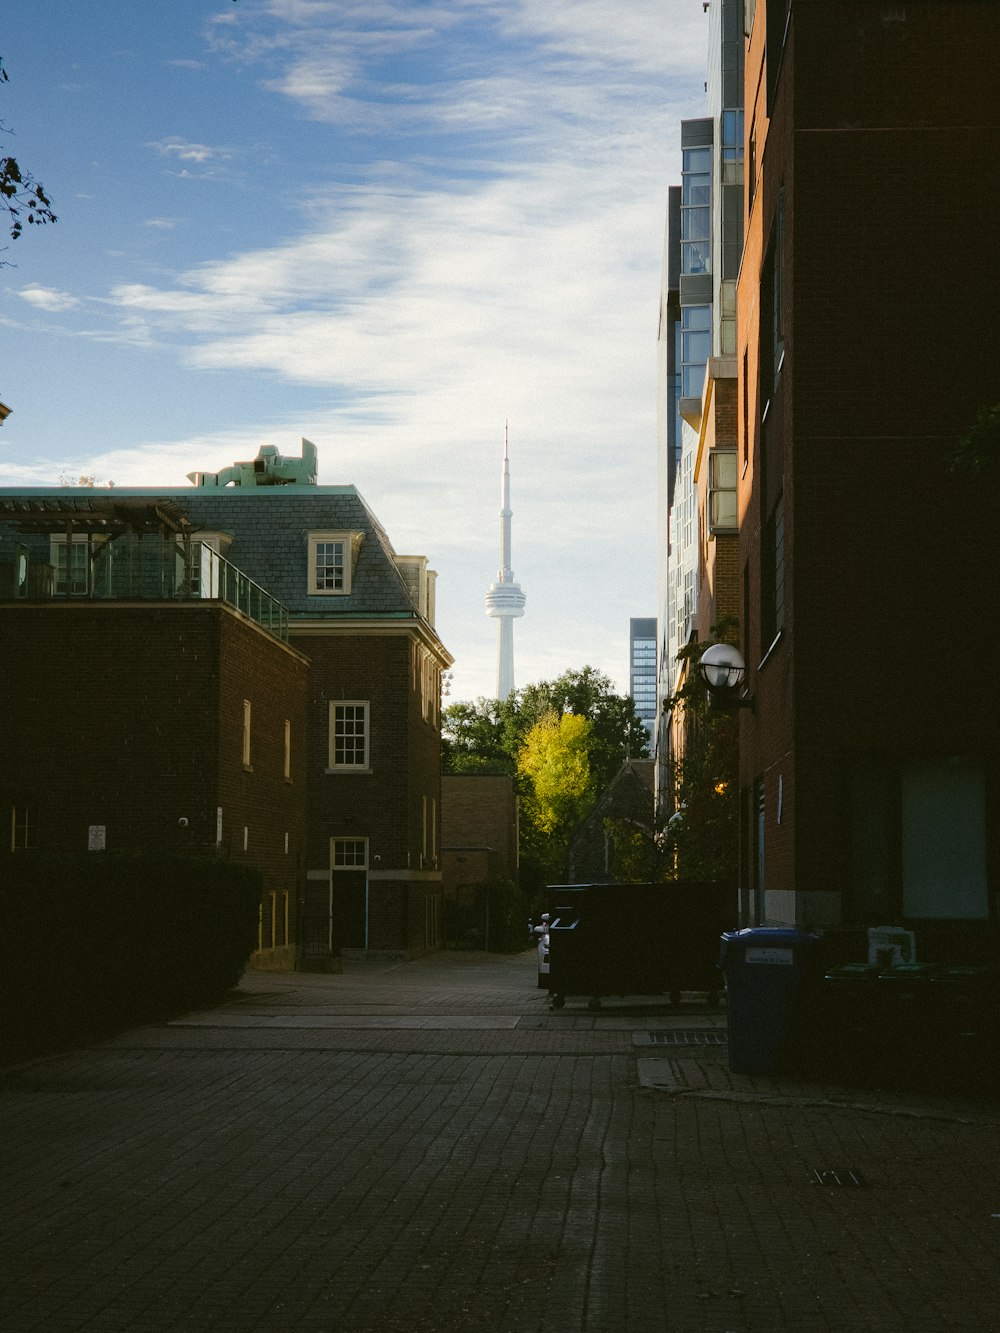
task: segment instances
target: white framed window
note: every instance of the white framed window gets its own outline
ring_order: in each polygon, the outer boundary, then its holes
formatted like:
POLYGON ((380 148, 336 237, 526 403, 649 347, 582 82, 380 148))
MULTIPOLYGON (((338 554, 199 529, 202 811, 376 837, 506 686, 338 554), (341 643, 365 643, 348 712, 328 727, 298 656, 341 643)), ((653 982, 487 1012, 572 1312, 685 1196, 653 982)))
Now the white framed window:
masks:
POLYGON ((64 534, 50 534, 50 563, 55 570, 55 591, 57 596, 86 596, 90 590, 90 573, 89 568, 91 556, 107 539, 102 535, 74 534, 68 536, 64 534))
POLYGON ((331 702, 329 706, 329 738, 328 771, 340 771, 344 770, 367 771, 369 767, 369 701, 346 700, 331 702))
POLYGON ((284 723, 283 754, 283 777, 285 781, 291 782, 291 721, 285 718, 284 723))
POLYGON ((308 594, 322 596, 350 594, 351 589, 355 538, 360 535, 345 531, 317 531, 309 533, 308 550, 308 594))
POLYGON ((737 510, 737 466, 735 450, 710 450, 709 455, 709 516, 708 525, 710 533, 738 531, 737 510))
POLYGON ((368 840, 364 838, 336 838, 331 839, 332 845, 332 866, 334 870, 349 870, 366 869, 368 862, 368 840))

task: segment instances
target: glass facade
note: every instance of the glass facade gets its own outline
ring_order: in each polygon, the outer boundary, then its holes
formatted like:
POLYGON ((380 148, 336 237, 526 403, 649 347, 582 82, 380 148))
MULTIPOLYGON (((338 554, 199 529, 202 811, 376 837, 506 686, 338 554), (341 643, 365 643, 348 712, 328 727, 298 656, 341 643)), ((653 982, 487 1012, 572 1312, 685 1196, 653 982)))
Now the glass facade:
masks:
POLYGON ((709 274, 711 270, 712 147, 696 147, 683 149, 681 212, 681 273, 687 275, 709 274))

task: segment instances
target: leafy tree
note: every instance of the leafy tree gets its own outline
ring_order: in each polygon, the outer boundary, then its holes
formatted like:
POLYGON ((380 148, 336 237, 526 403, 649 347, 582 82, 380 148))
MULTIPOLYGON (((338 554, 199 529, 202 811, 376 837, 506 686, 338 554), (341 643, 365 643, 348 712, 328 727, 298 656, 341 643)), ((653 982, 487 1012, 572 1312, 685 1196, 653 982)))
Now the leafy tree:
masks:
POLYGON ((592 725, 588 719, 573 713, 558 714, 551 710, 532 726, 518 755, 518 773, 527 780, 526 812, 537 829, 549 835, 566 833, 586 812, 593 799, 594 786, 588 752, 592 725))
POLYGON ((443 761, 445 772, 487 771, 517 773, 517 756, 531 727, 549 713, 571 713, 591 721, 588 757, 597 788, 604 788, 627 758, 648 755, 648 735, 630 696, 617 694, 609 677, 587 665, 580 670, 568 670, 554 680, 535 683, 515 692, 504 701, 484 699, 450 705, 443 713, 443 761))
MULTIPOLYGON (((520 827, 520 883, 532 904, 542 886, 563 876, 565 855, 572 824, 585 814, 593 797, 609 783, 627 757, 644 757, 648 752, 648 736, 630 697, 617 694, 609 677, 586 665, 582 670, 568 670, 554 680, 537 683, 515 692, 504 701, 485 699, 449 705, 442 720, 442 760, 445 773, 493 772, 510 774, 515 780, 522 807, 520 827), (540 803, 532 776, 519 759, 534 728, 549 719, 574 718, 562 738, 573 735, 585 753, 589 775, 587 800, 573 798, 560 807, 555 797, 540 803)), ((569 766, 562 774, 571 790, 576 779, 569 766)), ((539 748, 544 731, 532 738, 529 755, 539 748)), ((540 774, 543 793, 548 778, 540 774)), ((551 774, 559 774, 558 765, 552 765, 551 774)))
POLYGON ((485 772, 514 774, 516 766, 516 750, 512 745, 514 708, 509 702, 481 698, 474 702, 457 702, 444 709, 442 720, 442 764, 445 772, 454 773, 485 772))
MULTIPOLYGON (((56 222, 57 218, 42 184, 12 156, 0 156, 0 201, 8 214, 7 222, 11 239, 16 241, 21 236, 24 225, 43 225, 56 222)), ((8 83, 9 77, 0 56, 0 83, 8 83)), ((9 132, 4 122, 0 121, 0 131, 9 132)))
POLYGON ((610 782, 627 758, 639 758, 648 756, 648 734, 630 696, 617 694, 609 677, 588 665, 579 670, 568 670, 553 681, 529 686, 521 692, 519 706, 523 725, 530 726, 550 711, 563 711, 587 718, 592 723, 588 755, 597 790, 601 790, 610 782))

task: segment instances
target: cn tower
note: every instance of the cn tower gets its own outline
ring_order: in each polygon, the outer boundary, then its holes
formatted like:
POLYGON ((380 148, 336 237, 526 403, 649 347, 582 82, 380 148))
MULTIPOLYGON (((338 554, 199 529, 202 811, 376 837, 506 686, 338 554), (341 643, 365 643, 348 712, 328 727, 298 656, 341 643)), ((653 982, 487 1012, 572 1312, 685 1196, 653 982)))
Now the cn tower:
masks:
POLYGON ((502 479, 501 536, 501 563, 497 582, 492 584, 485 598, 487 615, 498 620, 498 640, 496 698, 504 701, 514 690, 513 643, 513 618, 523 616, 526 598, 519 585, 515 582, 510 564, 512 512, 510 506, 510 485, 507 429, 505 423, 505 442, 502 479))

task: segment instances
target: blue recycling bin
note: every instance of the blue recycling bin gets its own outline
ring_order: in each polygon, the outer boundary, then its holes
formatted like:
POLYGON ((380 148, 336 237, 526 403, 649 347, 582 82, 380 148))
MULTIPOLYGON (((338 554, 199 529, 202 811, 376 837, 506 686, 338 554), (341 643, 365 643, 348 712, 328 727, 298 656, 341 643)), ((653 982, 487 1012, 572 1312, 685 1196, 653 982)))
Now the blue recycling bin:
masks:
POLYGON ((784 927, 753 927, 722 934, 720 964, 726 979, 730 1070, 739 1073, 770 1073, 794 1067, 801 1057, 804 1020, 816 971, 818 934, 784 927))

